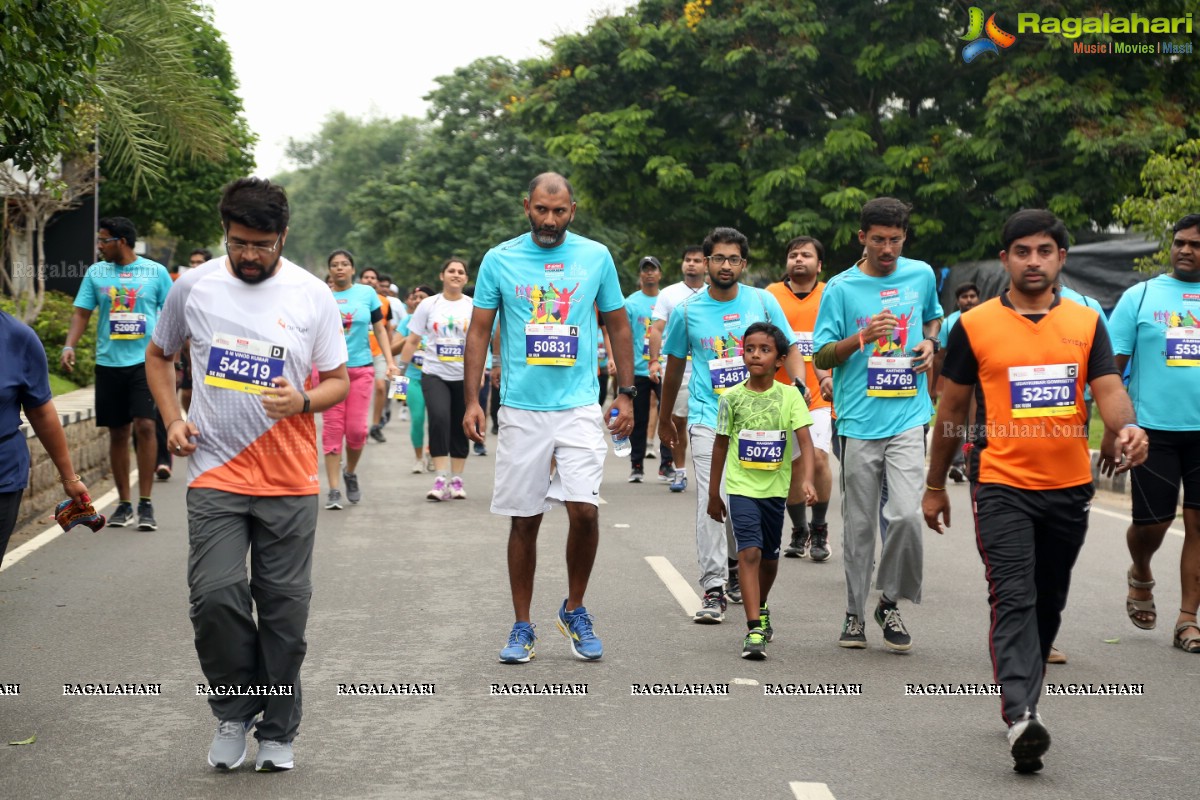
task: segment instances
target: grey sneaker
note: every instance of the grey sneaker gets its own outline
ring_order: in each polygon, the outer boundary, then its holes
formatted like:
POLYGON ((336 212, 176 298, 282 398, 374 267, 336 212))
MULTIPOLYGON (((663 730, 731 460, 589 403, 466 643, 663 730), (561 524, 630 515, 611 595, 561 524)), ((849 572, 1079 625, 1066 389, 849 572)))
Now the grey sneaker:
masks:
POLYGON ((133 506, 128 502, 120 502, 116 509, 108 519, 107 524, 108 527, 126 527, 133 521, 134 517, 133 506))
POLYGON ((828 544, 828 523, 813 523, 810 528, 810 539, 809 558, 814 562, 820 563, 828 560, 830 556, 830 550, 828 544))
POLYGON ((154 516, 153 507, 151 503, 147 501, 140 501, 137 510, 137 529, 143 531, 150 531, 157 530, 157 524, 154 516))
POLYGON ((343 510, 342 497, 340 490, 335 489, 331 489, 327 496, 327 501, 325 507, 328 510, 343 510))
POLYGON ((840 647, 847 648, 861 649, 867 646, 864 627, 862 620, 857 615, 847 614, 844 623, 841 635, 838 642, 840 647))
POLYGON ((1014 770, 1019 773, 1026 774, 1040 771, 1043 767, 1042 757, 1049 749, 1051 742, 1050 735, 1039 714, 1026 714, 1009 728, 1007 735, 1011 754, 1014 760, 1014 770))
POLYGON ((734 604, 742 604, 743 598, 740 584, 739 573, 737 569, 730 569, 728 583, 724 590, 728 601, 734 604))
POLYGON ((382 431, 383 424, 369 426, 369 436, 375 441, 381 443, 386 443, 387 440, 382 431))
POLYGON ((356 474, 343 471, 342 475, 346 488, 346 499, 352 504, 357 504, 362 499, 362 495, 356 474))
POLYGON ((220 721, 210 747, 207 759, 210 766, 219 769, 230 770, 235 769, 243 763, 247 752, 246 743, 246 734, 255 723, 254 719, 246 721, 220 721))
POLYGON ((256 763, 256 771, 263 772, 279 771, 292 769, 294 765, 294 756, 292 743, 272 740, 261 740, 259 745, 256 763))
POLYGON ((721 588, 715 588, 705 593, 701 608, 693 615, 694 622, 704 624, 717 624, 722 622, 727 605, 727 600, 721 588))

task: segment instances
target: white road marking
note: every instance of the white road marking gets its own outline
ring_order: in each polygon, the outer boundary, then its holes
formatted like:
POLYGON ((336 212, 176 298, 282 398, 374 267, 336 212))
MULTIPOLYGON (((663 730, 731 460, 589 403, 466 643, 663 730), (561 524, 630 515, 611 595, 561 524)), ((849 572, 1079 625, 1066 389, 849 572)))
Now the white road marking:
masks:
POLYGON ((617 529, 628 529, 631 527, 629 524, 621 523, 617 523, 612 526, 617 529))
POLYGON ((657 574, 685 612, 689 617, 693 615, 700 604, 700 599, 689 583, 674 567, 667 558, 659 556, 646 556, 645 560, 657 574))
MULTIPOLYGON (((8 568, 30 554, 50 543, 65 532, 57 523, 20 546, 9 552, 4 556, 3 563, 0 567, 0 572, 8 568)), ((118 496, 115 487, 97 500, 93 500, 93 505, 98 511, 117 500, 118 496)), ((130 485, 135 487, 138 475, 137 470, 132 470, 130 476, 130 485)))
POLYGON ((796 800, 837 800, 828 788, 826 784, 822 783, 792 781, 789 785, 796 800))
POLYGON ((731 682, 736 685, 743 685, 756 686, 760 685, 758 681, 753 679, 736 678, 731 682))
MULTIPOLYGON (((1093 505, 1090 511, 1106 516, 1128 522, 1130 521, 1130 513, 1118 513, 1093 505)), ((1182 538, 1184 534, 1183 530, 1171 526, 1167 531, 1182 538)))

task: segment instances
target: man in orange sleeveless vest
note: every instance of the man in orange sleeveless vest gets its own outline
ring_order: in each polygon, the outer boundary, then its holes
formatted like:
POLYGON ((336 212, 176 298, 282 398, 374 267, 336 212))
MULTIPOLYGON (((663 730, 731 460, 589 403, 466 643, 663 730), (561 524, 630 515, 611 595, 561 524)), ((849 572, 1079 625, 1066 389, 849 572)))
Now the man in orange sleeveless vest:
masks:
POLYGON ((1090 387, 1107 430, 1115 433, 1107 457, 1118 459, 1122 471, 1145 461, 1149 445, 1116 369, 1108 335, 1097 311, 1063 298, 1054 290, 1067 253, 1068 237, 1065 225, 1047 210, 1023 210, 1010 217, 1003 229, 1000 257, 1012 281, 1002 295, 976 307, 951 330, 943 371, 945 383, 934 428, 933 445, 922 509, 928 526, 941 534, 950 523, 950 504, 944 484, 974 388, 978 386, 978 405, 969 464, 978 547, 986 569, 991 610, 990 646, 996 682, 1002 685, 1002 712, 1016 772, 1037 772, 1051 739, 1037 711, 1047 659, 1066 604, 1072 568, 1086 536, 1093 489, 1084 398, 1085 385, 1090 387))
MULTIPOLYGON (((774 295, 782 307, 805 361, 805 380, 810 412, 813 422, 810 432, 813 441, 815 460, 814 480, 817 496, 810 528, 806 526, 804 497, 797 482, 787 500, 787 511, 793 524, 791 542, 783 555, 803 558, 806 550, 815 563, 829 560, 828 529, 825 517, 831 493, 832 479, 829 463, 832 441, 831 401, 822 398, 821 387, 826 380, 832 383, 830 371, 817 369, 813 363, 813 333, 825 283, 819 279, 823 265, 824 247, 820 241, 810 236, 800 236, 789 242, 786 252, 786 273, 782 281, 767 286, 767 291, 774 295)), ((775 377, 780 383, 792 384, 785 368, 781 368, 775 377)))

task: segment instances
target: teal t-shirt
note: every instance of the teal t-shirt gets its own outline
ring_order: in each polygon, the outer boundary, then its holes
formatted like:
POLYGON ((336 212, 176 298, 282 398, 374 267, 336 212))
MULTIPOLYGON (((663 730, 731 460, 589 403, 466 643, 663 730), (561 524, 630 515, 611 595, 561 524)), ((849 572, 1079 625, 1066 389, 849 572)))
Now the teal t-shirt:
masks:
POLYGON ((961 317, 961 311, 956 310, 945 318, 939 332, 939 337, 940 347, 944 348, 948 346, 950 332, 961 317))
POLYGON ((727 494, 755 498, 786 498, 789 492, 795 435, 793 431, 814 424, 800 391, 794 387, 774 381, 767 392, 753 392, 744 381, 720 395, 716 433, 729 437, 725 469, 725 481, 727 494))
POLYGON ((354 284, 347 289, 333 294, 340 313, 348 352, 347 367, 371 366, 373 362, 369 341, 372 312, 383 308, 376 290, 364 284, 354 284))
POLYGON ((635 376, 649 377, 649 341, 648 334, 652 319, 652 313, 657 299, 657 295, 653 297, 645 295, 641 290, 629 295, 625 300, 625 309, 630 322, 633 343, 634 371, 635 376))
POLYGON ((857 265, 830 279, 823 295, 814 332, 814 351, 851 336, 869 325, 871 316, 889 308, 900 321, 891 338, 866 342, 863 350, 855 350, 846 362, 834 368, 834 403, 840 435, 863 440, 884 439, 929 422, 932 410, 925 374, 915 375, 911 369, 912 350, 923 340, 923 325, 944 316, 937 298, 935 272, 926 262, 900 257, 892 274, 884 277, 867 276, 857 265))
MULTIPOLYGON (((1091 297, 1082 294, 1064 285, 1059 285, 1059 293, 1061 298, 1069 299, 1073 301, 1097 311, 1101 323, 1107 332, 1107 319, 1103 310, 1098 301, 1091 297)), ((1087 404, 1091 402, 1092 398, 1089 385, 1085 385, 1084 400, 1087 404)))
POLYGON ((1161 275, 1125 291, 1107 323, 1115 355, 1131 355, 1129 390, 1140 426, 1154 430, 1193 431, 1200 429, 1200 336, 1200 284, 1181 281, 1169 275, 1161 275))
MULTIPOLYGON (((417 351, 414 351, 409 368, 416 370, 418 374, 422 372, 425 354, 425 341, 423 337, 417 351)), ((410 324, 412 319, 411 315, 406 315, 397 323, 397 331, 400 336, 406 337, 410 335, 410 324)))
POLYGON ((474 303, 477 308, 497 310, 501 333, 502 370, 501 404, 517 408, 541 411, 567 410, 596 404, 599 392, 597 351, 600 338, 595 309, 606 313, 622 308, 624 301, 612 256, 604 245, 568 231, 563 242, 552 248, 543 248, 527 233, 494 247, 484 256, 476 282, 474 303))
POLYGON ((791 346, 796 344, 795 336, 779 303, 769 292, 739 283, 737 297, 728 301, 716 301, 707 289, 693 295, 674 309, 668 321, 664 336, 663 353, 682 359, 691 356, 693 367, 689 387, 690 394, 688 424, 716 428, 719 394, 744 381, 747 377, 742 359, 742 338, 746 329, 755 322, 770 322, 781 329, 791 346))
POLYGON ((128 265, 121 266, 111 262, 99 262, 88 268, 73 305, 90 311, 98 308, 96 364, 107 367, 127 367, 144 363, 146 347, 172 284, 169 272, 163 265, 140 256, 128 265))

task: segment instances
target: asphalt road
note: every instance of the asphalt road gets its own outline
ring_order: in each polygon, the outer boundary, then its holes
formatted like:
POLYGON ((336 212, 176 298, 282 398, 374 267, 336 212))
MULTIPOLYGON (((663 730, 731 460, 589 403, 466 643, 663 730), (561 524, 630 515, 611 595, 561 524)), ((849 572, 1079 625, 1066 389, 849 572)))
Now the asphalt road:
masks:
POLYGON ((609 457, 600 514, 602 543, 587 601, 606 651, 599 664, 576 661, 553 621, 565 592, 563 511, 545 516, 534 610, 540 638, 535 661, 510 667, 495 660, 512 622, 505 563, 507 521, 488 513, 494 459, 471 456, 467 473, 468 500, 437 504, 423 500, 431 476, 411 474, 406 425, 393 422, 386 445, 370 443, 360 471, 365 501, 340 512, 321 511, 304 687, 305 716, 290 773, 214 772, 204 761, 215 723, 196 688, 203 680, 192 645, 185 581, 184 483, 178 478, 155 487, 160 531, 112 530, 65 534, 0 573, 0 686, 19 684, 19 694, 0 694, 1 741, 38 737, 31 745, 0 747, 0 773, 5 798, 217 798, 242 793, 259 798, 651 798, 745 797, 859 800, 878 798, 1193 798, 1200 660, 1171 648, 1181 536, 1170 534, 1158 558, 1160 626, 1154 633, 1135 630, 1124 613, 1126 497, 1098 497, 1059 641, 1070 663, 1050 668, 1051 683, 1144 684, 1143 696, 1049 697, 1039 707, 1054 738, 1043 774, 1013 774, 995 696, 906 696, 906 683, 991 684, 986 588, 971 529, 965 486, 950 487, 958 524, 946 537, 926 534, 925 603, 901 606, 915 645, 907 656, 884 652, 878 627, 868 623, 869 650, 852 652, 836 646, 845 601, 839 542, 827 564, 784 559, 771 604, 777 633, 766 662, 742 661, 740 606, 719 626, 696 626, 676 597, 653 566, 680 573, 695 593, 694 492, 673 496, 662 483, 626 484, 627 462, 609 457), (161 683, 161 697, 64 697, 64 683, 161 683), (860 696, 764 696, 764 684, 861 684, 860 696), (633 684, 730 684, 725 696, 633 696, 633 684), (434 684, 433 695, 339 696, 342 683, 434 684), (583 696, 495 696, 493 684, 587 684, 583 696))

